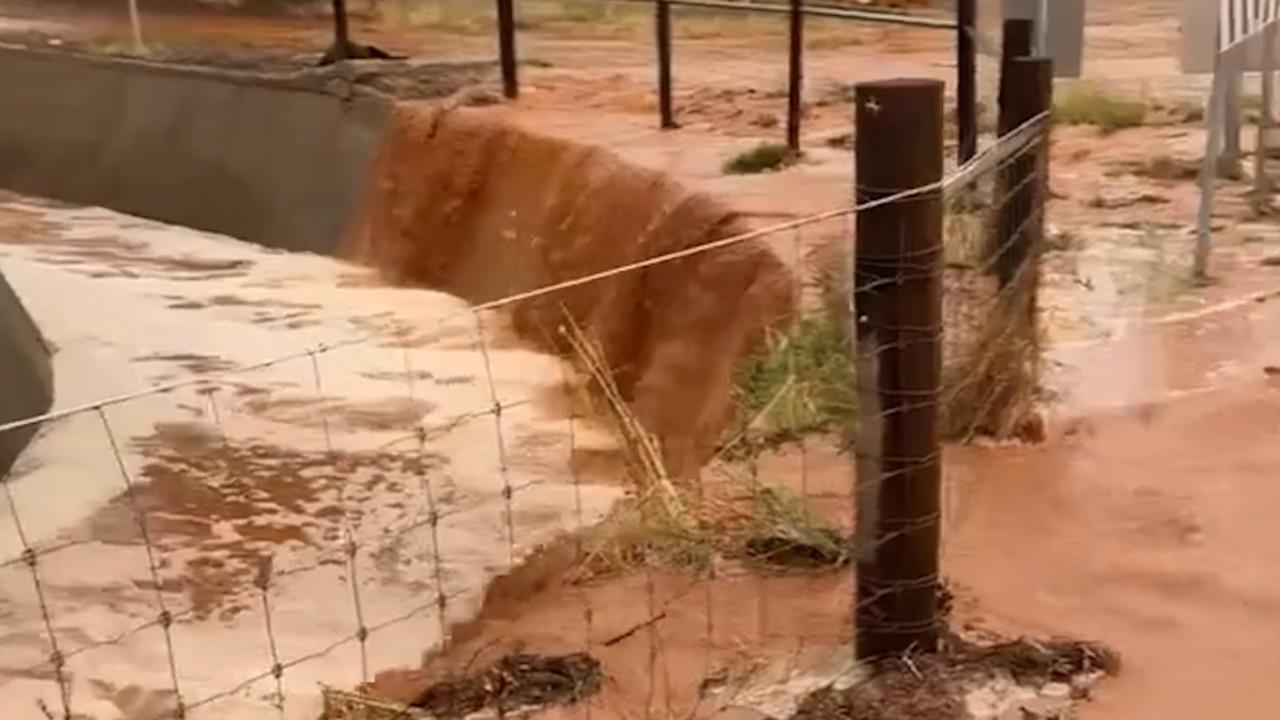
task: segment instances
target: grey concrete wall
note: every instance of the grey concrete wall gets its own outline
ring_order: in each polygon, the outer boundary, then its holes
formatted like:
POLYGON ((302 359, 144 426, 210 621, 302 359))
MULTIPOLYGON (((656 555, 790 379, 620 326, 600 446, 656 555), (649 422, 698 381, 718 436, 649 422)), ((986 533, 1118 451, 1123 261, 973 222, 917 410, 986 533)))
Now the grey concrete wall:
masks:
POLYGON ((254 76, 0 47, 0 187, 76 203, 97 205, 158 220, 221 233, 275 248, 332 254, 363 198, 373 159, 389 113, 388 102, 368 95, 343 96, 342 89, 254 76))
MULTIPOLYGON (((40 334, 2 274, 0 274, 0 424, 47 412, 52 404, 52 372, 50 359, 40 334)), ((4 477, 37 428, 33 427, 0 434, 0 478, 4 477)))

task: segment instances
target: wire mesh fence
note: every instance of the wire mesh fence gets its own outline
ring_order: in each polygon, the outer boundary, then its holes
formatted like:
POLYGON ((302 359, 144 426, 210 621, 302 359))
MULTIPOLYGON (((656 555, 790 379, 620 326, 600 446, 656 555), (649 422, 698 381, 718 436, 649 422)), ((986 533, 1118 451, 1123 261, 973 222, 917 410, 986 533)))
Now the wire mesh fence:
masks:
MULTIPOLYGON (((956 19, 953 13, 921 2, 920 7, 885 9, 854 3, 785 3, 628 0, 539 0, 518 5, 510 33, 517 60, 511 81, 532 86, 535 92, 570 96, 583 106, 604 112, 648 115, 656 126, 697 128, 735 137, 758 138, 797 150, 844 144, 849 137, 847 116, 843 112, 856 83, 895 73, 913 77, 934 75, 956 89, 956 19), (894 49, 896 70, 886 67, 885 48, 894 49)), ((976 48, 977 130, 989 134, 994 131, 1000 48, 999 16, 981 15, 979 24, 966 30, 976 48)), ((421 29, 467 27, 471 33, 503 33, 489 6, 468 5, 462 12, 445 3, 435 9, 421 29), (469 13, 468 23, 449 22, 461 12, 469 13)), ((959 111, 948 110, 949 142, 958 143, 959 111)))
MULTIPOLYGON (((612 95, 611 109, 644 110, 662 127, 711 125, 718 131, 740 136, 771 137, 798 150, 802 144, 792 133, 802 133, 810 139, 828 137, 847 127, 847 118, 835 115, 854 83, 884 74, 883 66, 868 72, 864 46, 899 45, 906 53, 951 52, 956 20, 939 10, 890 11, 846 4, 615 0, 574 0, 521 5, 513 35, 539 81, 589 83, 596 103, 612 95), (580 74, 584 66, 605 83, 597 85, 580 74), (797 103, 794 113, 789 106, 789 94, 794 92, 797 103)), ((933 65, 904 61, 912 76, 933 65)))
MULTIPOLYGON (((241 72, 302 74, 320 87, 358 86, 405 99, 438 98, 469 84, 495 82, 500 48, 497 3, 456 0, 382 0, 347 3, 352 41, 384 49, 408 62, 367 63, 352 71, 311 69, 333 39, 326 3, 300 5, 309 12, 219 17, 217 22, 199 23, 172 7, 139 7, 138 18, 145 44, 137 51, 122 11, 116 25, 71 30, 66 38, 31 36, 38 46, 69 51, 138 55, 157 61, 224 67, 241 72)), ((783 145, 789 141, 789 88, 790 22, 786 3, 716 2, 671 3, 673 120, 692 131, 783 145)), ((657 5, 649 0, 525 0, 514 5, 514 66, 532 107, 566 105, 618 116, 644 116, 650 128, 659 125, 659 44, 655 42, 657 5)), ((850 133, 845 109, 855 83, 886 76, 935 77, 956 85, 954 16, 949 10, 922 3, 905 11, 862 7, 860 3, 806 3, 801 43, 797 146, 809 152, 848 144, 850 133)), ((994 15, 984 11, 977 29, 980 128, 993 130, 999 41, 994 15)), ((949 117, 949 132, 955 135, 958 122, 949 117)))
MULTIPOLYGON (((869 479, 853 469, 866 453, 867 397, 884 389, 853 369, 876 365, 887 348, 855 344, 858 293, 928 277, 941 282, 941 326, 899 328, 903 346, 924 342, 942 348, 943 378, 908 404, 938 416, 948 438, 1016 434, 1028 415, 1036 384, 1035 293, 1046 170, 1042 113, 940 180, 827 212, 556 278, 410 326, 379 326, 360 340, 308 347, 246 367, 202 372, 189 379, 0 426, 0 434, 42 426, 32 453, 6 478, 0 584, 8 598, 2 696, 19 717, 108 717, 121 703, 152 717, 418 717, 576 701, 575 714, 704 716, 729 706, 778 703, 770 685, 802 675, 814 686, 858 675, 850 647, 858 613, 888 598, 940 587, 936 574, 884 585, 876 597, 857 596, 853 562, 916 532, 939 533, 957 494, 948 488, 941 507, 868 540, 857 528, 867 487, 891 485, 934 454, 869 479), (900 255, 891 271, 870 280, 856 272, 851 229, 859 216, 923 201, 945 206, 942 244, 923 256, 900 255), (50 484, 76 487, 75 501, 62 506, 50 484), (50 437, 75 454, 41 452, 50 437), (630 301, 642 303, 628 322, 617 320, 630 301)), ((927 623, 946 623, 935 596, 927 623)), ((539 239, 501 231, 508 242, 536 244, 539 239)))

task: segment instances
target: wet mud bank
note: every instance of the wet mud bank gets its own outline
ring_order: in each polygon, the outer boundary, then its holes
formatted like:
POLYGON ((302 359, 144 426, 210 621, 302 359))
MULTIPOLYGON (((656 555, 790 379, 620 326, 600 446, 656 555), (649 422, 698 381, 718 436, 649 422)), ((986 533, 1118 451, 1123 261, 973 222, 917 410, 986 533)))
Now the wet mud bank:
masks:
MULTIPOLYGON (((629 165, 607 150, 534 133, 509 125, 493 112, 477 109, 444 110, 421 103, 398 107, 374 169, 375 182, 364 215, 343 254, 378 268, 392 280, 444 290, 477 304, 494 301, 735 235, 749 228, 734 210, 710 197, 688 191, 662 174, 629 165)), ((649 430, 659 436, 673 471, 692 471, 710 455, 731 409, 733 373, 743 357, 791 307, 791 283, 786 267, 762 244, 746 242, 669 262, 621 272, 599 280, 505 306, 522 338, 564 352, 558 332, 567 312, 599 344, 619 386, 649 430)))
MULTIPOLYGON (((53 396, 53 375, 48 351, 39 331, 4 277, 0 273, 0 424, 46 412, 51 407, 53 396)), ((6 476, 19 454, 37 431, 38 425, 0 434, 0 478, 6 476)))

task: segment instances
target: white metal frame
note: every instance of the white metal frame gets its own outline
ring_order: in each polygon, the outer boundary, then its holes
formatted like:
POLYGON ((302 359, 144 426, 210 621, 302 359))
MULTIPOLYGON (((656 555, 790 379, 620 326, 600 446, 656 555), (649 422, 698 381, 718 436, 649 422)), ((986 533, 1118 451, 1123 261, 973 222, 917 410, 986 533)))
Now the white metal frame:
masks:
POLYGON ((1273 101, 1272 86, 1277 34, 1280 30, 1280 0, 1217 0, 1219 6, 1217 36, 1218 49, 1214 61, 1213 79, 1205 114, 1207 137, 1200 175, 1201 197, 1196 229, 1197 237, 1193 263, 1193 276, 1201 280, 1208 278, 1208 263, 1212 245, 1212 217, 1215 180, 1224 171, 1233 173, 1239 169, 1240 149, 1240 81, 1249 64, 1249 40, 1260 35, 1263 47, 1261 62, 1262 88, 1262 107, 1258 127, 1257 146, 1255 150, 1253 208, 1259 214, 1265 210, 1271 186, 1266 174, 1267 130, 1270 126, 1273 101))

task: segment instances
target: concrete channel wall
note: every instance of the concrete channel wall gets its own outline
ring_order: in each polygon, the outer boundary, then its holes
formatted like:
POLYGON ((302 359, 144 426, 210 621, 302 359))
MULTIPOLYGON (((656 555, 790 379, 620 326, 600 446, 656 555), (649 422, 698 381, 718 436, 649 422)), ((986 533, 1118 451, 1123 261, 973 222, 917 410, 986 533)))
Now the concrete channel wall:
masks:
MULTIPOLYGON (((352 96, 342 88, 192 68, 162 67, 133 61, 83 57, 0 46, 0 187, 78 204, 97 205, 166 222, 224 234, 274 248, 332 254, 360 209, 390 103, 366 94, 352 96)), ((48 411, 52 398, 52 371, 40 334, 8 284, 0 276, 0 422, 48 411)), ((36 429, 0 435, 0 475, 7 471, 36 429)))
POLYGON ((373 160, 389 113, 389 102, 366 94, 345 96, 341 82, 331 86, 250 75, 0 47, 0 187, 79 204, 97 205, 166 222, 223 234, 275 248, 333 254, 364 196, 373 160))
MULTIPOLYGON (((52 372, 50 359, 41 335, 1 273, 0 275, 0 424, 46 412, 52 404, 52 372)), ((0 479, 5 476, 21 451, 36 432, 36 426, 0 434, 0 479)))

